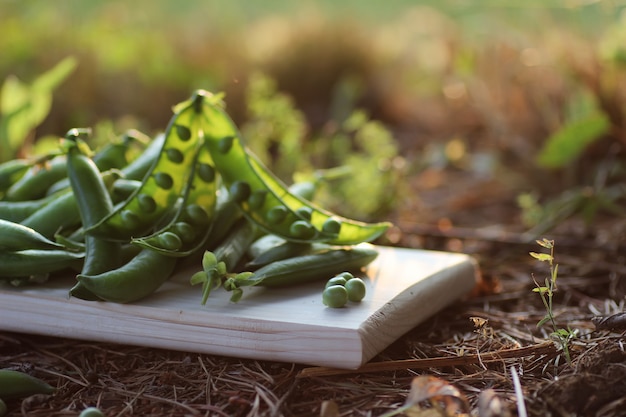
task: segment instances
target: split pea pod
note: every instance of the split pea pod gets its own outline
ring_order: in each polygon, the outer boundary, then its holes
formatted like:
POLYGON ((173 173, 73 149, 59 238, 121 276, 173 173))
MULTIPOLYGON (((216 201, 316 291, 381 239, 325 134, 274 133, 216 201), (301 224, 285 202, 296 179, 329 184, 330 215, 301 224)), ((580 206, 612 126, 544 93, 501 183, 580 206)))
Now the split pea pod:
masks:
POLYGON ((145 297, 153 293, 169 278, 175 267, 178 258, 170 256, 148 249, 143 249, 127 263, 119 268, 95 275, 85 275, 81 274, 77 275, 78 282, 93 294, 104 300, 119 303, 129 303, 145 297))
POLYGON ((228 291, 245 286, 261 286, 270 287, 294 285, 317 280, 326 280, 331 276, 344 271, 357 271, 369 264, 378 256, 378 251, 372 246, 367 243, 354 246, 342 247, 330 247, 315 253, 298 256, 271 263, 259 269, 247 278, 238 280, 234 279, 228 280, 223 285, 228 291))
POLYGON ((166 130, 164 142, 157 159, 142 182, 142 186, 130 197, 110 214, 95 225, 85 229, 87 233, 110 239, 126 241, 133 237, 143 236, 175 205, 189 177, 195 152, 201 141, 200 135, 199 114, 201 108, 197 103, 203 100, 201 96, 196 95, 189 100, 176 106, 174 114, 166 130))
POLYGON ((29 249, 56 249, 63 248, 63 246, 45 237, 33 229, 20 224, 0 219, 0 251, 17 251, 29 249))
POLYGON ((286 185, 271 173, 242 143, 238 130, 224 109, 219 97, 209 95, 205 92, 206 98, 203 102, 203 123, 202 128, 216 166, 228 190, 236 199, 245 216, 266 231, 292 241, 312 242, 316 241, 339 245, 349 245, 374 240, 386 231, 392 225, 388 222, 374 223, 365 223, 339 216, 323 209, 289 191, 286 185))
POLYGON ((209 237, 216 204, 217 176, 210 154, 205 146, 201 146, 192 164, 192 171, 184 190, 180 206, 174 216, 166 226, 148 236, 132 239, 131 243, 158 251, 167 255, 181 257, 189 255, 203 246, 209 237))

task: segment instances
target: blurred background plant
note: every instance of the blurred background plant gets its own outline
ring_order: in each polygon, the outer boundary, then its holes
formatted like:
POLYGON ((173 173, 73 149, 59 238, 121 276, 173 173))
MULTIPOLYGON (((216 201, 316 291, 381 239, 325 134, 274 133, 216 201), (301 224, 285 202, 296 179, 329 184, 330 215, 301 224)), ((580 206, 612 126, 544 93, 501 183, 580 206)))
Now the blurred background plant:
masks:
POLYGON ((340 168, 351 174, 324 181, 319 197, 339 211, 364 219, 389 218, 401 226, 441 220, 478 227, 504 223, 519 230, 542 233, 574 217, 590 227, 599 215, 622 216, 625 191, 624 150, 626 143, 626 14, 622 3, 614 1, 509 0, 468 2, 391 0, 386 2, 269 0, 265 2, 141 0, 130 3, 117 0, 67 1, 60 2, 0 0, 0 80, 4 80, 0 109, 2 116, 1 157, 4 161, 18 154, 21 142, 29 146, 41 138, 62 135, 71 127, 97 126, 109 136, 133 127, 152 135, 165 127, 173 104, 185 99, 194 88, 226 92, 227 108, 244 133, 251 148, 285 181, 312 176, 320 170, 340 168), (38 103, 22 133, 7 133, 11 115, 27 98, 38 103))

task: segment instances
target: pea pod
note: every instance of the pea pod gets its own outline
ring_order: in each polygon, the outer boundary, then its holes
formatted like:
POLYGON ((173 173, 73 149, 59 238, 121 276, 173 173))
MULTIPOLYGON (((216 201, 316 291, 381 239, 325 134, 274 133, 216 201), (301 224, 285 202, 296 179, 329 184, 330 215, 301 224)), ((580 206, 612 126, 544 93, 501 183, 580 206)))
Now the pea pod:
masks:
MULTIPOLYGON (((82 149, 86 149, 86 144, 79 137, 79 132, 75 129, 71 129, 66 136, 67 141, 63 143, 67 151, 67 175, 76 203, 83 228, 91 227, 113 211, 113 203, 99 169, 95 163, 82 149)), ((118 266, 118 261, 120 253, 120 243, 102 239, 96 236, 85 235, 85 258, 80 274, 93 275, 107 271, 118 266)), ((84 299, 92 300, 96 298, 78 282, 70 291, 70 295, 84 299)))
POLYGON ((62 270, 71 267, 75 267, 82 264, 84 256, 83 252, 74 252, 63 250, 54 249, 50 250, 46 249, 28 249, 28 250, 9 252, 0 251, 0 277, 6 278, 11 277, 20 277, 34 275, 42 275, 62 270))
POLYGON ((16 201, 0 201, 0 219, 2 219, 18 223, 22 221, 39 210, 58 196, 58 194, 54 194, 36 200, 16 201))
POLYGON ((63 248, 63 246, 45 237, 33 229, 20 224, 0 219, 0 251, 17 251, 29 249, 40 249, 63 248))
MULTIPOLYGON (((163 146, 165 139, 165 134, 159 134, 149 142, 147 146, 142 153, 141 153, 127 165, 121 169, 124 178, 131 180, 142 180, 151 170, 154 164, 157 163, 159 154, 163 146)), ((139 132, 133 134, 138 137, 139 132)))
POLYGON ((104 300, 119 303, 126 303, 136 301, 149 295, 161 286, 170 276, 175 267, 178 258, 170 256, 148 249, 143 249, 127 263, 119 268, 95 275, 78 275, 77 280, 89 291, 104 300))
POLYGON ((5 399, 10 399, 26 397, 36 394, 52 394, 55 390, 54 388, 44 381, 25 373, 13 370, 5 369, 0 369, 0 398, 5 399))
POLYGON ((207 96, 203 103, 204 108, 202 129, 218 170, 230 192, 237 197, 237 201, 245 216, 267 232, 278 235, 287 240, 306 242, 320 241, 338 245, 349 245, 376 239, 390 227, 390 223, 386 222, 369 224, 341 217, 325 210, 289 191, 286 185, 273 175, 243 144, 237 129, 216 96, 207 96))
POLYGON ((95 225, 85 229, 87 233, 110 239, 126 241, 132 237, 143 236, 174 206, 183 190, 191 171, 191 162, 200 143, 199 128, 199 112, 198 100, 203 100, 200 95, 195 97, 176 107, 176 112, 169 124, 165 134, 165 139, 157 160, 143 180, 142 186, 128 199, 111 213, 95 225))
MULTIPOLYGON (((309 243, 284 241, 275 245, 262 252, 247 263, 245 268, 254 270, 269 264, 289 258, 301 255, 312 249, 313 245, 309 243)), ((274 235, 265 235, 269 237, 274 235)))
POLYGON ((215 212, 217 185, 217 177, 210 153, 206 147, 202 146, 198 150, 197 155, 192 165, 192 173, 186 186, 179 209, 168 225, 149 236, 132 239, 131 243, 158 251, 173 256, 181 257, 189 255, 205 244, 211 231, 211 223, 215 212))
POLYGON ((331 247, 315 253, 298 256, 269 264, 257 270, 249 277, 240 280, 232 279, 226 281, 223 286, 228 290, 233 290, 245 286, 262 286, 269 287, 293 285, 316 280, 326 280, 330 277, 342 271, 356 271, 372 262, 378 256, 378 251, 372 246, 368 244, 361 244, 351 247, 331 247))
POLYGON ((33 161, 26 159, 13 159, 0 164, 0 193, 6 190, 12 186, 21 176, 25 174, 28 169, 33 165, 33 161))
POLYGON ((59 155, 52 157, 51 155, 49 160, 45 158, 34 165, 17 181, 14 183, 6 191, 4 199, 8 201, 20 201, 37 199, 43 197, 50 186, 66 176, 66 159, 64 155, 59 155))

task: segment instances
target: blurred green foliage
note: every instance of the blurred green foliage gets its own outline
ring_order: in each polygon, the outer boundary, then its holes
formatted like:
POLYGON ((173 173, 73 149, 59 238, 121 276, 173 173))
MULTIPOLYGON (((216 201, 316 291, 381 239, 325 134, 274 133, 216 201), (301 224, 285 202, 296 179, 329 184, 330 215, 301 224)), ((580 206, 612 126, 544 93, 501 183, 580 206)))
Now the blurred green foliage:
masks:
POLYGON ((623 149, 626 143, 626 40, 624 4, 614 2, 543 0, 420 1, 398 0, 379 2, 316 0, 293 1, 139 0, 131 3, 118 0, 64 0, 59 2, 0 0, 0 79, 33 80, 70 55, 79 63, 69 79, 57 88, 49 116, 39 124, 33 136, 61 135, 71 127, 100 126, 110 135, 134 127, 153 135, 164 126, 171 114, 170 107, 198 88, 225 92, 228 110, 243 131, 251 148, 287 182, 293 173, 311 176, 316 170, 341 167, 359 174, 335 179, 321 196, 369 218, 407 204, 403 216, 421 222, 420 214, 400 196, 413 196, 420 187, 412 178, 423 169, 453 168, 467 171, 467 176, 505 178, 514 173, 527 179, 514 185, 535 198, 533 213, 547 213, 567 190, 612 190, 610 201, 620 204, 624 194, 612 186, 624 184, 623 149), (465 145, 460 159, 442 165, 432 149, 446 149, 449 142, 465 145), (612 167, 601 187, 597 186, 597 172, 607 165, 612 167), (376 201, 359 199, 364 188, 371 189, 376 201))

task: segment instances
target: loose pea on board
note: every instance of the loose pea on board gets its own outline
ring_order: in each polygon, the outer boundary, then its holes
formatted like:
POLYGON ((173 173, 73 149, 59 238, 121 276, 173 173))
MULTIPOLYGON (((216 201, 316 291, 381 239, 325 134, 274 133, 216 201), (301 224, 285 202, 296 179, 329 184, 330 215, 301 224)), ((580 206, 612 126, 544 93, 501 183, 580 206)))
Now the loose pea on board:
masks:
POLYGON ((341 217, 323 209, 289 191, 286 185, 273 175, 242 143, 238 130, 223 108, 219 96, 208 96, 203 102, 203 113, 202 126, 207 144, 210 148, 217 168, 230 192, 236 196, 237 201, 245 216, 267 232, 278 235, 287 240, 306 242, 320 241, 338 245, 349 245, 374 240, 386 231, 391 224, 387 222, 370 224, 341 217))
POLYGON ((94 226, 86 229, 88 233, 111 239, 122 240, 127 240, 133 237, 145 235, 162 216, 174 206, 184 188, 191 171, 194 155, 201 141, 199 126, 200 117, 199 112, 198 100, 203 100, 202 96, 194 95, 191 99, 176 106, 175 113, 166 130, 164 142, 155 164, 151 167, 140 188, 110 215, 94 226))

